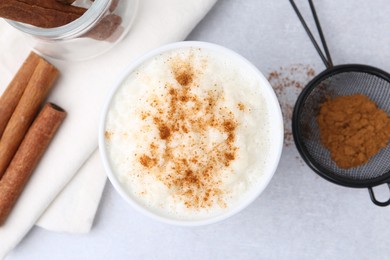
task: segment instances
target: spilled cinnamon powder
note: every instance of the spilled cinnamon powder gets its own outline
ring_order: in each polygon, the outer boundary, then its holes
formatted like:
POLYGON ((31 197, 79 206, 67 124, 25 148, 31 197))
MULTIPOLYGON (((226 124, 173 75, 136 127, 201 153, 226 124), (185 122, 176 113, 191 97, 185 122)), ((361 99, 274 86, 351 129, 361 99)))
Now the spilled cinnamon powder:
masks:
POLYGON ((311 65, 303 64, 290 64, 292 65, 281 66, 277 68, 270 71, 267 78, 274 90, 278 98, 282 110, 284 126, 284 144, 287 148, 293 144, 293 138, 291 126, 291 120, 296 99, 302 90, 305 86, 315 75, 315 71, 311 65))

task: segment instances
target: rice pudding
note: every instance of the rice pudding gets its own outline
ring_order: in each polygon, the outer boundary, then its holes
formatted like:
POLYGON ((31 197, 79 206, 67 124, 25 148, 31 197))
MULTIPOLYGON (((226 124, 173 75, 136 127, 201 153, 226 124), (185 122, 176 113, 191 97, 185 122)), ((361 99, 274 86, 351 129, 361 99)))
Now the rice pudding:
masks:
POLYGON ((233 59, 215 51, 204 48, 184 47, 164 52, 147 60, 130 73, 115 93, 110 103, 105 122, 104 143, 111 170, 127 193, 140 204, 161 216, 181 220, 196 220, 208 218, 222 214, 239 205, 263 180, 271 148, 270 113, 264 93, 265 88, 258 79, 258 75, 233 59))

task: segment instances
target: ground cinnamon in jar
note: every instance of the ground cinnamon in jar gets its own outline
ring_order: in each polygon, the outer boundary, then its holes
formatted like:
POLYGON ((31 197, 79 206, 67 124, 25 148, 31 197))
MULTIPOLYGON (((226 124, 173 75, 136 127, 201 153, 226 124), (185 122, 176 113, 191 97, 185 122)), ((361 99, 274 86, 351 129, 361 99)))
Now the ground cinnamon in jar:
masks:
POLYGON ((390 138, 390 118, 384 110, 380 110, 375 103, 366 96, 361 94, 356 94, 349 96, 341 96, 333 99, 329 99, 322 104, 317 120, 320 130, 320 137, 321 141, 330 152, 332 160, 334 160, 338 167, 346 169, 359 166, 367 162, 383 148, 387 146, 390 138))

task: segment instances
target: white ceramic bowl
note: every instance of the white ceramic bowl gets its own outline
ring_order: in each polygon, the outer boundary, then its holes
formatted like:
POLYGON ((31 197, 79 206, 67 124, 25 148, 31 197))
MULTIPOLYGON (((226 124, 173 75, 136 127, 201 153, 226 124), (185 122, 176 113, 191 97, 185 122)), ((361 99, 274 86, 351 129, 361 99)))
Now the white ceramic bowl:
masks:
POLYGON ((179 42, 163 46, 152 51, 144 55, 129 65, 114 84, 111 92, 106 100, 103 110, 99 128, 99 148, 104 167, 109 179, 114 187, 125 200, 136 209, 146 215, 152 218, 165 223, 186 226, 196 226, 214 223, 225 219, 232 216, 245 208, 255 200, 264 190, 270 181, 278 165, 282 150, 283 144, 283 121, 280 107, 276 96, 270 84, 261 72, 247 60, 238 54, 221 46, 204 42, 179 42), (159 215, 148 208, 142 205, 130 196, 122 186, 113 172, 107 154, 104 135, 105 131, 106 119, 110 106, 112 100, 117 90, 128 76, 138 67, 145 62, 155 56, 165 52, 186 47, 202 48, 222 54, 230 59, 232 59, 240 65, 245 67, 256 75, 261 85, 264 89, 262 93, 267 101, 267 106, 271 122, 269 131, 271 133, 271 146, 269 152, 267 169, 263 174, 261 184, 251 188, 250 195, 237 206, 232 208, 221 215, 211 217, 207 219, 197 220, 179 220, 159 215))

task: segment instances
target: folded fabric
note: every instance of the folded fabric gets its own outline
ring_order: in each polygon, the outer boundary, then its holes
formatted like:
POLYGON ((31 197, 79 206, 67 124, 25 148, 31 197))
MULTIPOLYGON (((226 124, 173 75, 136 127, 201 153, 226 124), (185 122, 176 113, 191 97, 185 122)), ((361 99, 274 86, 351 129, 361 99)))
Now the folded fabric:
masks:
MULTIPOLYGON (((0 260, 13 249, 31 228, 52 202, 71 180, 75 174, 97 148, 97 129, 103 102, 117 75, 133 60, 147 51, 167 43, 183 40, 214 4, 216 0, 141 0, 139 12, 134 24, 126 38, 109 52, 94 59, 83 62, 74 63, 48 59, 60 69, 62 75, 49 97, 50 101, 59 105, 67 111, 68 115, 34 173, 18 201, 6 223, 0 229, 0 260)), ((4 22, 0 20, 0 73, 6 75, 6 80, 0 81, 2 92, 31 49, 25 45, 25 37, 4 22)))
POLYGON ((88 233, 91 229, 96 211, 98 207, 107 178, 100 160, 98 149, 93 154, 80 169, 71 181, 52 203, 40 218, 36 224, 37 225, 48 230, 57 232, 80 233, 88 233))

